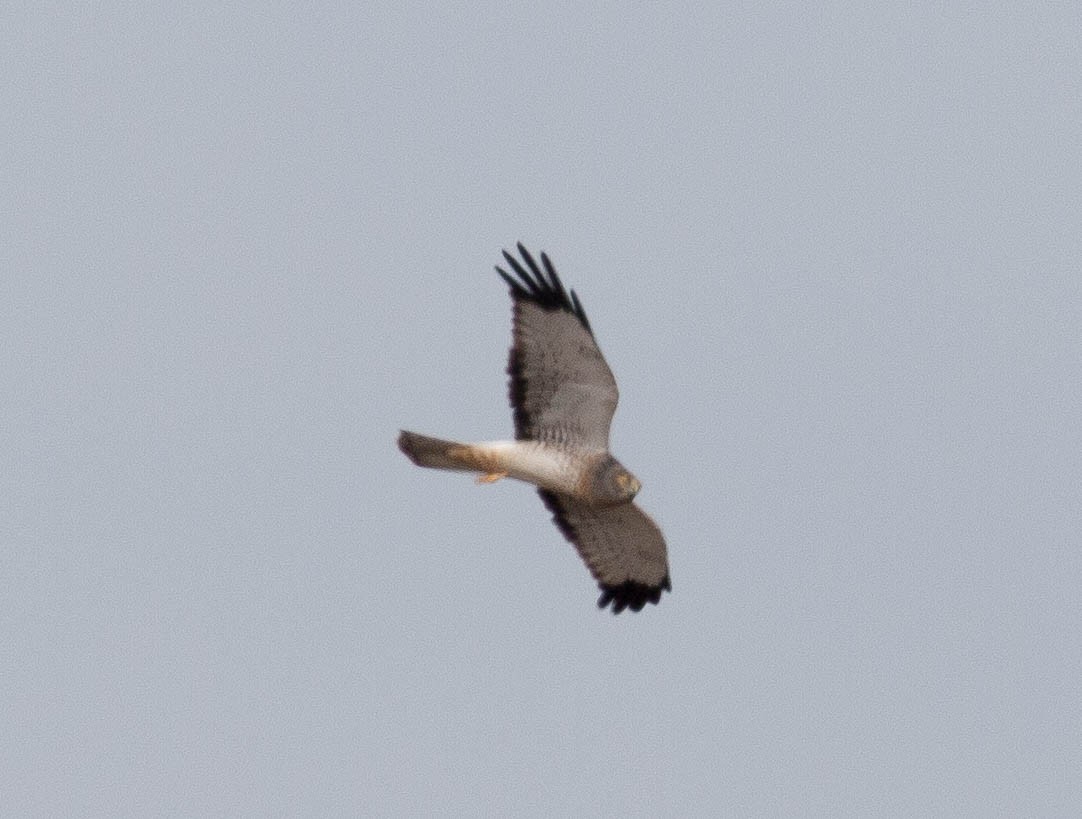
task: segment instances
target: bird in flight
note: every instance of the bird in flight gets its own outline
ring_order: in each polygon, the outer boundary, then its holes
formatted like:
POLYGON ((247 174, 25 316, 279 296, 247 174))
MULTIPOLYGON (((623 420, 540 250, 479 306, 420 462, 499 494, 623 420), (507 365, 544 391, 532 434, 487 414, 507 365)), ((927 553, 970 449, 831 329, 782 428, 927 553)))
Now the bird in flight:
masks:
POLYGON ((398 447, 419 467, 478 472, 478 483, 489 483, 508 476, 535 485, 556 525, 577 550, 601 588, 598 606, 603 609, 611 604, 613 613, 641 610, 646 603, 658 604, 663 591, 671 590, 666 545, 658 526, 633 502, 641 483, 608 452, 609 427, 618 402, 617 384, 595 340, 582 305, 574 291, 566 291, 546 253, 540 255, 541 266, 520 242, 521 261, 506 251, 502 253, 512 273, 497 266, 496 271, 509 286, 513 305, 512 343, 507 370, 515 430, 515 440, 462 443, 401 431, 398 447))

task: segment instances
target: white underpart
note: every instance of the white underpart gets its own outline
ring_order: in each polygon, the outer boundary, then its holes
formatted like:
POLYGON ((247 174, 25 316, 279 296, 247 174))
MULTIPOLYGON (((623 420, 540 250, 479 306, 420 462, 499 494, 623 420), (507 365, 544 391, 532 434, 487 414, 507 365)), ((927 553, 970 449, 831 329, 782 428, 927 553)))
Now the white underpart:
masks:
POLYGON ((471 448, 493 456, 501 466, 501 470, 511 477, 546 488, 569 494, 577 493, 581 474, 582 458, 573 458, 566 450, 536 441, 503 441, 481 442, 470 444, 471 448))

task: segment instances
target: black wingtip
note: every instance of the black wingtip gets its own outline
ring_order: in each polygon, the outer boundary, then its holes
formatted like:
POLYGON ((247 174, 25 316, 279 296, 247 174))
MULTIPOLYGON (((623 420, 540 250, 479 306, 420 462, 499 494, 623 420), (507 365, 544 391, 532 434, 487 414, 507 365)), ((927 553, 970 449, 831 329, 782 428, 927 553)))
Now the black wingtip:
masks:
POLYGON ((505 249, 501 252, 514 277, 499 265, 494 268, 508 285, 514 299, 529 301, 546 310, 563 310, 577 317, 587 331, 593 333, 581 303, 573 290, 569 292, 565 289, 548 255, 542 251, 540 265, 521 241, 517 245, 521 261, 505 249))
POLYGON ((642 610, 647 603, 658 604, 663 591, 671 591, 671 581, 667 574, 658 585, 653 586, 629 580, 622 583, 613 585, 599 584, 602 594, 598 601, 598 608, 605 609, 611 602, 613 615, 620 614, 625 608, 635 612, 642 610))

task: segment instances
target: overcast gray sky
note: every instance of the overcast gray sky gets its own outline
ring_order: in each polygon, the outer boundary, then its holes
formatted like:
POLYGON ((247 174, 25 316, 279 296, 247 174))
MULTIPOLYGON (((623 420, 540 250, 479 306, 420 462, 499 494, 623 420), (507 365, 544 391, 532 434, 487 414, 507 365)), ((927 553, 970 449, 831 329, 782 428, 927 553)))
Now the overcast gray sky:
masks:
POLYGON ((6 815, 410 814, 1067 815, 1082 811, 1082 420, 1082 48, 1082 14, 1076 4, 834 4, 638 6, 365 3, 171 7, 85 3, 7 5, 0 15, 0 584, 0 812, 6 815), (529 486, 415 469, 393 445, 399 427, 465 440, 511 436, 505 379, 510 299, 491 267, 516 240, 548 253, 581 299, 622 389, 612 447, 645 486, 639 499, 668 537, 674 592, 638 615, 598 612, 595 585, 529 486))

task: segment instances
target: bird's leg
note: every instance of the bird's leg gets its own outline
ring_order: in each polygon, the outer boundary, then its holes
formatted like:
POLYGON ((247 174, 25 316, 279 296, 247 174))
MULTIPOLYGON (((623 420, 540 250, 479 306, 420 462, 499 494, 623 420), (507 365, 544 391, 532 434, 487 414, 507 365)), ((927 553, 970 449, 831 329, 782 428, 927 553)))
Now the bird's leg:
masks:
POLYGON ((477 476, 476 481, 477 484, 488 484, 493 483, 507 476, 508 472, 492 472, 483 474, 477 476))

